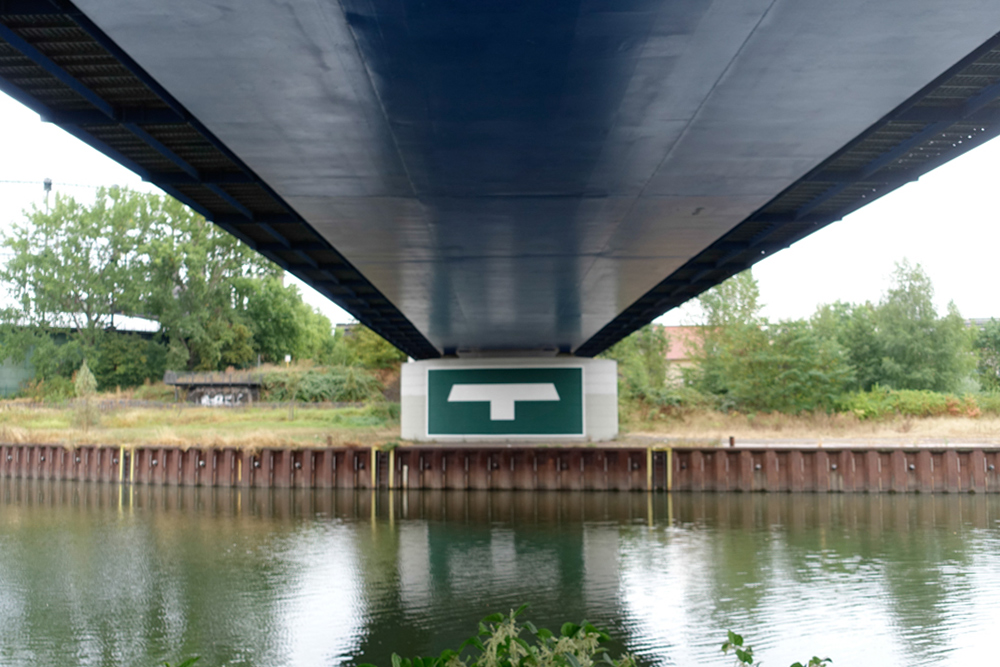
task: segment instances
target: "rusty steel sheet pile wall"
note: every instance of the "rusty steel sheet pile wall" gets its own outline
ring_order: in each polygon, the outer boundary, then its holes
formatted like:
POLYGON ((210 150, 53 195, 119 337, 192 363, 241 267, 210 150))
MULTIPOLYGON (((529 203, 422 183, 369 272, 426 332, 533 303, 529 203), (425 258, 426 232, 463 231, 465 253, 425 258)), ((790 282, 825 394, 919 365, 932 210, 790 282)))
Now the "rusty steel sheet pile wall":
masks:
POLYGON ((110 447, 0 444, 0 478, 89 481, 166 486, 277 488, 491 490, 741 492, 1000 493, 1000 448, 659 448, 483 446, 455 447, 340 448, 239 450, 234 448, 110 447))
POLYGON ((722 448, 716 449, 673 449, 672 491, 858 492, 931 493, 1000 492, 1000 450, 979 448, 895 448, 805 449, 722 448))

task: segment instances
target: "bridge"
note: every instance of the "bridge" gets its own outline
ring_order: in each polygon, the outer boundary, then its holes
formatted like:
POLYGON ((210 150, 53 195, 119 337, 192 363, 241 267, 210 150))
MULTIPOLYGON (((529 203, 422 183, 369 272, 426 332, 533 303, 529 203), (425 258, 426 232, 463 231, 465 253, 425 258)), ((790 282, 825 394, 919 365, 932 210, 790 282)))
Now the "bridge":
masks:
MULTIPOLYGON (((447 402, 447 395, 429 396, 428 368, 463 370, 449 383, 525 385, 523 366, 545 357, 558 377, 537 377, 526 384, 568 383, 583 395, 551 436, 605 437, 618 429, 611 388, 614 373, 590 358, 665 312, 762 259, 1000 133, 1000 6, 978 0, 885 0, 881 2, 802 0, 339 0, 144 0, 0 0, 0 89, 182 201, 321 292, 418 361, 404 380, 404 432, 431 436, 427 405, 474 408, 491 436, 528 435, 515 419, 488 419, 491 401, 447 402), (505 381, 499 367, 520 368, 505 381)), ((564 402, 520 399, 512 409, 540 414, 564 402)))

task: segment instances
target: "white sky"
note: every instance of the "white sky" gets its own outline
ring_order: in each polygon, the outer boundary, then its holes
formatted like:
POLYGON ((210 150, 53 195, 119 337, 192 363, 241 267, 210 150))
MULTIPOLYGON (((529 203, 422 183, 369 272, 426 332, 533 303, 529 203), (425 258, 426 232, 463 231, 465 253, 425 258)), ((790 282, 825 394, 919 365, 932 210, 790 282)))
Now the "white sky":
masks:
MULTIPOLYGON (((852 302, 877 301, 887 285, 895 262, 905 257, 923 266, 934 283, 939 310, 953 299, 965 318, 1000 316, 996 257, 1000 249, 1000 183, 996 183, 1000 158, 1000 141, 994 141, 956 160, 754 266, 767 316, 772 319, 809 317, 819 304, 840 300, 852 302)), ((42 180, 52 178, 54 190, 90 201, 96 186, 116 185, 149 191, 158 191, 133 173, 53 125, 40 122, 37 115, 0 92, 0 228, 20 219, 22 210, 42 201, 42 180)), ((352 316, 290 275, 308 303, 317 307, 335 323, 350 321, 352 316)), ((698 310, 688 305, 665 315, 659 321, 672 324, 693 322, 698 310)))

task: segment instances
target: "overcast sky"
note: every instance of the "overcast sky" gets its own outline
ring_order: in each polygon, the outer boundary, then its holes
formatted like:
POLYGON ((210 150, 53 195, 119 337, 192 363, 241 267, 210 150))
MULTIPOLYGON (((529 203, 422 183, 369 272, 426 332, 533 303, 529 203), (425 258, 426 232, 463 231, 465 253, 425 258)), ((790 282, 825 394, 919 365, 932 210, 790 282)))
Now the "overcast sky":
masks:
MULTIPOLYGON (((997 256, 1000 251, 1000 227, 997 223, 1000 188, 997 178, 1000 161, 1000 141, 994 141, 956 160, 754 266, 767 316, 772 319, 808 317, 819 304, 840 300, 852 302, 877 301, 887 285, 894 263, 904 258, 922 265, 933 280, 939 311, 954 300, 963 316, 971 318, 1000 317, 997 256)), ((55 190, 91 201, 96 186, 113 185, 157 191, 134 174, 51 124, 42 123, 37 115, 0 92, 0 220, 1 228, 22 217, 21 211, 43 201, 43 180, 51 177, 55 190)), ((320 308, 334 323, 351 321, 347 313, 293 277, 308 302, 320 308)), ((685 307, 664 316, 660 321, 671 323, 692 323, 697 317, 697 308, 685 307)))

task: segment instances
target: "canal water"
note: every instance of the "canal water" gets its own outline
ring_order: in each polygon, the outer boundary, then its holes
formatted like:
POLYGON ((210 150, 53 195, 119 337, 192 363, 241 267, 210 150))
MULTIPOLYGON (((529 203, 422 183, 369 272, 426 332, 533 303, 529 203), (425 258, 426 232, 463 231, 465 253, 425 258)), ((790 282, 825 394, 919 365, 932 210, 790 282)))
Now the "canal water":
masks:
POLYGON ((53 665, 152 666, 194 655, 203 656, 199 666, 244 665, 258 667, 344 665, 367 661, 389 666, 391 653, 426 654, 459 644, 485 615, 530 603, 528 619, 548 627, 584 618, 604 627, 644 665, 732 665, 718 650, 729 628, 744 634, 768 667, 781 667, 816 654, 833 657, 835 666, 994 665, 1000 616, 1000 495, 864 495, 571 493, 337 492, 164 488, 0 480, 0 665, 53 665))

